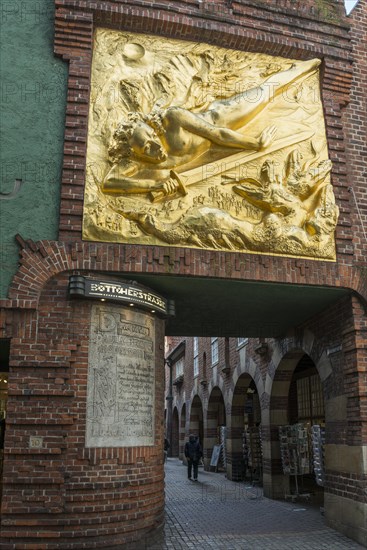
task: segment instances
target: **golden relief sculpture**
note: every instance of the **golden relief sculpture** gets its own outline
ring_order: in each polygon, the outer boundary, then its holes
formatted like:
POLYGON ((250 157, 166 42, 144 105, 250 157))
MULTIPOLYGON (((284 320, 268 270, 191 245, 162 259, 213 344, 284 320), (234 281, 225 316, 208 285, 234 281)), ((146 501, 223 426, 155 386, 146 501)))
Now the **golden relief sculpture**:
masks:
POLYGON ((339 216, 330 179, 331 164, 328 155, 322 106, 319 95, 319 60, 296 61, 277 57, 236 51, 206 45, 102 29, 98 29, 95 36, 89 121, 86 182, 83 223, 83 238, 87 240, 176 246, 285 255, 335 260, 334 232, 339 216))

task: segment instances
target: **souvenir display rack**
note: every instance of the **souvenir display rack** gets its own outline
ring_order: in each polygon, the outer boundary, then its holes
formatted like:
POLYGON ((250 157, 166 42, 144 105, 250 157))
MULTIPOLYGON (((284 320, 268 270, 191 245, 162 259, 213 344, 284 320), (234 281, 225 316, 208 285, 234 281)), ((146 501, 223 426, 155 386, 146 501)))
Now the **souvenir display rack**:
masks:
POLYGON ((311 434, 313 453, 313 465, 316 481, 318 485, 323 487, 325 478, 324 461, 325 430, 325 427, 320 425, 313 425, 311 429, 311 434))
POLYGON ((252 482, 261 482, 262 478, 262 456, 261 433, 260 426, 256 426, 252 427, 247 427, 245 431, 243 432, 242 437, 243 454, 246 467, 249 470, 252 482))
POLYGON ((298 476, 311 473, 311 465, 309 439, 309 433, 306 425, 298 423, 293 425, 287 425, 279 427, 280 448, 283 473, 287 475, 294 476, 295 484, 295 494, 284 496, 293 498, 297 496, 302 496, 306 498, 310 497, 310 493, 300 494, 298 483, 298 476))
POLYGON ((222 463, 224 470, 226 470, 227 459, 226 450, 226 444, 227 430, 226 426, 220 426, 220 442, 222 447, 222 451, 221 455, 222 463))

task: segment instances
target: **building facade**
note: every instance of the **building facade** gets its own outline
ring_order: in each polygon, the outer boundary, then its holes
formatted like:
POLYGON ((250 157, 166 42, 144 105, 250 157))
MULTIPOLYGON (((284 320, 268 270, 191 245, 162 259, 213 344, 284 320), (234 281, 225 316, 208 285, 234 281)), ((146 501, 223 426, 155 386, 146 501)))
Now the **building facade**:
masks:
POLYGON ((241 475, 243 416, 252 394, 252 426, 261 424, 262 450, 261 476, 267 495, 282 498, 289 482, 280 469, 279 427, 305 419, 288 398, 311 390, 318 398, 317 420, 326 424, 324 506, 329 523, 365 544, 366 504, 367 387, 366 324, 366 63, 365 52, 366 2, 361 0, 348 18, 341 0, 276 1, 254 0, 111 1, 77 0, 18 0, 1 6, 3 53, 2 117, 1 248, 2 253, 0 346, 1 464, 1 535, 4 548, 98 548, 134 544, 162 526, 164 506, 164 337, 189 336, 208 340, 173 344, 169 352, 176 369, 169 401, 170 429, 179 431, 171 450, 177 455, 188 427, 200 433, 208 460, 220 426, 227 427, 227 469, 232 478, 241 475), (246 345, 237 346, 237 338, 250 338, 246 345), (189 356, 192 373, 181 359, 189 356))

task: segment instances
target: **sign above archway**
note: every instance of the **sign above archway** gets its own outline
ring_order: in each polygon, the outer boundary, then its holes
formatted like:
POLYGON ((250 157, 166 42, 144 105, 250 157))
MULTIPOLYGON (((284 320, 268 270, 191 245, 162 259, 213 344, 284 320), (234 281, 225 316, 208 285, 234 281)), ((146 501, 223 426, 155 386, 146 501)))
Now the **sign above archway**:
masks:
POLYGON ((87 171, 83 221, 84 240, 175 246, 335 260, 334 232, 339 216, 330 179, 331 164, 328 154, 319 80, 320 59, 300 61, 151 36, 132 34, 97 28, 94 48, 88 136, 87 171))

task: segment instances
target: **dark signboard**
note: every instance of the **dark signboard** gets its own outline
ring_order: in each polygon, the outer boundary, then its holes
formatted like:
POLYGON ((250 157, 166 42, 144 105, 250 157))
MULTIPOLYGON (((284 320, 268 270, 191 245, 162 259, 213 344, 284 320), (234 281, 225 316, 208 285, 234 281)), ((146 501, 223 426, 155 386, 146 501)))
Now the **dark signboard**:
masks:
POLYGON ((168 304, 166 299, 151 290, 135 284, 122 282, 99 280, 81 276, 71 276, 69 279, 69 293, 71 296, 114 301, 123 302, 129 305, 136 305, 153 313, 168 315, 168 304))

